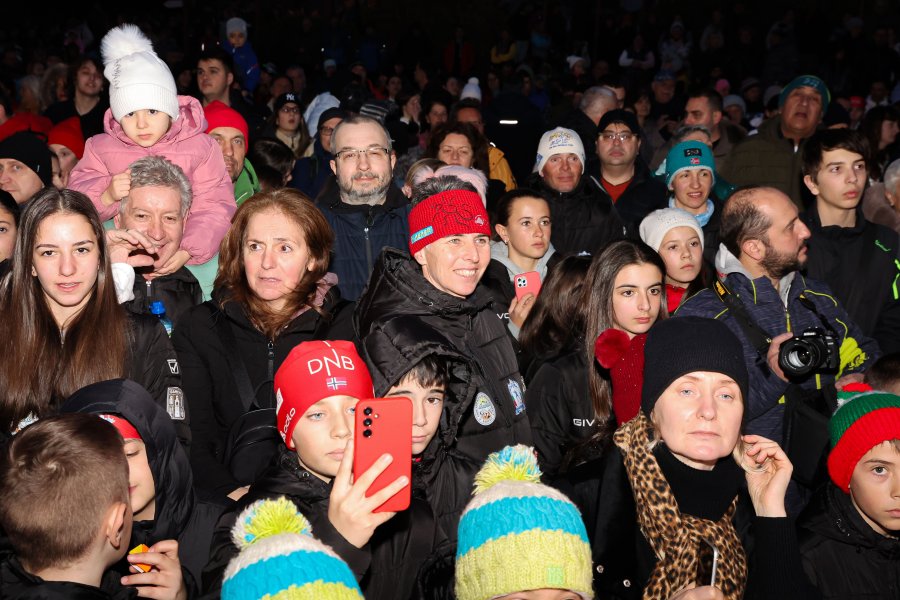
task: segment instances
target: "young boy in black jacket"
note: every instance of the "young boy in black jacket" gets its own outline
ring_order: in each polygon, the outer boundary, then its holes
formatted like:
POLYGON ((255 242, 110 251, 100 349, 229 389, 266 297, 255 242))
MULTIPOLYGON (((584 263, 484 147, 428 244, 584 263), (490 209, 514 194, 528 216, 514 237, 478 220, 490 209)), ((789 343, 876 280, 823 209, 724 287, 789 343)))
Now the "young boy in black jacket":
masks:
POLYGON ((221 584, 224 568, 238 552, 231 538, 231 528, 241 510, 257 500, 285 496, 308 518, 318 538, 331 547, 351 568, 368 600, 409 598, 412 594, 419 568, 442 537, 427 502, 414 496, 408 510, 398 513, 374 512, 376 507, 411 483, 403 476, 369 498, 365 496, 368 487, 390 462, 383 459, 351 481, 354 411, 357 401, 374 396, 371 376, 352 343, 340 341, 315 341, 298 344, 275 375, 277 425, 285 443, 274 464, 237 504, 221 518, 214 534, 210 561, 204 572, 204 587, 213 598, 221 584))
MULTIPOLYGON (((9 443, 0 462, 0 478, 3 488, 0 498, 0 527, 6 534, 15 553, 5 552, 0 558, 0 599, 27 598, 85 600, 135 597, 136 589, 122 587, 117 577, 103 579, 109 568, 126 554, 132 526, 132 514, 129 503, 129 474, 121 437, 111 425, 91 415, 60 415, 46 418, 26 428, 9 443)), ((155 564, 167 556, 161 554, 152 558, 155 564)))
MULTIPOLYGON (((129 463, 129 491, 134 523, 128 548, 133 548, 141 544, 146 545, 151 553, 173 549, 180 563, 178 572, 156 571, 154 579, 172 587, 175 593, 182 584, 188 599, 199 595, 201 571, 208 559, 212 533, 219 517, 226 507, 224 503, 201 500, 195 491, 189 459, 177 436, 172 420, 143 387, 131 380, 117 379, 91 384, 76 392, 61 406, 61 412, 93 413, 113 424, 125 440, 124 451, 129 463)), ((123 560, 113 567, 113 571, 137 584, 147 577, 136 573, 127 561, 123 560)), ((166 593, 158 583, 156 593, 166 593)))
POLYGON ((802 557, 805 573, 825 598, 844 599, 862 598, 886 600, 900 598, 900 446, 900 396, 873 390, 864 384, 850 384, 840 393, 839 406, 829 423, 832 447, 828 460, 828 469, 831 481, 817 493, 798 523, 802 557))

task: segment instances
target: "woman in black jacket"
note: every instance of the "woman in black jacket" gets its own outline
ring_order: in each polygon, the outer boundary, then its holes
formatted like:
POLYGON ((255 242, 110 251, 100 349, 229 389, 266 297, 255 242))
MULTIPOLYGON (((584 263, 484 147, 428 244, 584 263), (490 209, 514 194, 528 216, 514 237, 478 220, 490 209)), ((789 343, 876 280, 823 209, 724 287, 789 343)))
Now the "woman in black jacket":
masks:
POLYGON ((315 339, 353 339, 350 318, 353 305, 340 299, 335 276, 326 272, 334 235, 320 211, 301 193, 291 188, 256 194, 240 206, 221 245, 219 268, 212 300, 192 309, 179 320, 173 339, 180 363, 186 392, 191 401, 193 443, 191 461, 198 487, 237 499, 269 464, 280 442, 275 427, 273 375, 292 348, 303 341, 315 339), (261 435, 251 434, 255 424, 268 433, 261 435))
POLYGON ((596 596, 609 599, 648 598, 688 600, 694 598, 802 599, 816 596, 803 575, 795 529, 785 510, 784 498, 793 468, 778 444, 754 435, 740 436, 749 378, 743 362, 741 344, 725 325, 711 319, 685 317, 660 321, 648 333, 640 412, 607 440, 602 457, 573 474, 564 488, 582 509, 592 545, 596 596))
POLYGON ((140 383, 176 422, 180 439, 187 442, 186 409, 180 385, 178 362, 162 324, 153 316, 129 314, 117 301, 103 228, 96 210, 86 196, 75 191, 45 188, 31 199, 21 217, 21 224, 10 268, 0 283, 0 337, 10 350, 0 365, 0 436, 14 432, 33 421, 56 412, 60 404, 75 391, 91 383, 126 376, 140 383))

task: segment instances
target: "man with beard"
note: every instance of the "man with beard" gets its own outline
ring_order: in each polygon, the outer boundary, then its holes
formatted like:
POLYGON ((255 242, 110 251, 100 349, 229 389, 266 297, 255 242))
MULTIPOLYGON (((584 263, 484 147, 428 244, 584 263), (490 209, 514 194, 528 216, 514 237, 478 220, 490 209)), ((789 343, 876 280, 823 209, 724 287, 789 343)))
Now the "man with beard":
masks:
POLYGON ((226 169, 234 185, 235 200, 239 206, 248 198, 260 190, 260 185, 254 169, 251 164, 246 158, 249 146, 249 132, 247 123, 241 115, 233 109, 218 101, 214 101, 204 106, 204 115, 207 120, 207 132, 219 145, 222 151, 226 169))
POLYGON ((802 392, 832 392, 852 380, 861 381, 862 374, 880 353, 877 343, 864 335, 824 284, 806 277, 799 271, 806 262, 810 229, 800 220, 797 208, 785 193, 770 187, 748 187, 736 191, 725 204, 721 214, 720 247, 715 261, 719 280, 713 289, 705 289, 686 301, 676 312, 676 317, 691 315, 724 320, 742 342, 745 360, 751 379, 749 397, 745 399, 745 433, 759 435, 778 442, 782 442, 786 395, 791 387, 802 392), (817 328, 835 337, 840 356, 838 369, 816 368, 805 376, 793 377, 786 374, 778 362, 781 344, 811 328, 817 328))
POLYGON ((407 245, 409 205, 406 196, 391 184, 396 157, 393 151, 389 134, 381 123, 366 116, 351 116, 340 122, 334 129, 332 136, 332 151, 335 158, 329 163, 335 175, 336 185, 326 185, 316 202, 334 231, 335 240, 330 270, 338 275, 341 297, 355 301, 364 289, 377 257, 385 247, 403 248, 407 245))

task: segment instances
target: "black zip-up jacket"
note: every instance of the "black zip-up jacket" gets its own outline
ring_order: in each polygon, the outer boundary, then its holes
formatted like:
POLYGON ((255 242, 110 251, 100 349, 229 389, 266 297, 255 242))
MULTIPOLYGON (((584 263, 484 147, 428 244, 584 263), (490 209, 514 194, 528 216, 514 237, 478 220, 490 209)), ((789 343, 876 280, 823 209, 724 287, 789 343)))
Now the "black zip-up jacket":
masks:
POLYGON ((329 270, 337 274, 343 297, 355 301, 362 293, 372 271, 375 261, 384 247, 407 248, 409 232, 408 218, 410 210, 409 201, 398 188, 392 185, 387 188, 385 203, 374 205, 352 205, 342 202, 338 185, 332 178, 331 184, 325 186, 316 203, 334 231, 335 241, 329 270))
POLYGON ((515 354, 504 326, 494 313, 490 300, 480 287, 467 299, 458 298, 437 290, 423 276, 419 265, 405 254, 393 249, 386 249, 379 258, 368 287, 359 301, 354 317, 355 330, 361 341, 362 354, 368 364, 376 391, 386 390, 402 378, 410 367, 410 360, 397 360, 398 350, 406 357, 418 357, 422 347, 439 348, 442 354, 459 360, 453 374, 454 386, 452 401, 446 402, 442 419, 446 420, 442 436, 448 456, 452 457, 454 474, 440 479, 448 484, 435 494, 443 500, 435 510, 443 524, 454 523, 445 532, 455 540, 456 521, 470 498, 474 475, 490 453, 512 444, 531 444, 531 433, 524 401, 524 383, 519 373, 515 354))
POLYGON ((276 371, 292 349, 301 342, 314 339, 321 320, 327 319, 319 328, 318 339, 354 340, 351 324, 352 303, 342 302, 336 287, 330 289, 321 308, 330 316, 326 319, 313 310, 307 310, 288 324, 275 340, 270 340, 253 325, 242 307, 234 302, 227 302, 221 310, 215 300, 206 302, 190 310, 176 325, 172 340, 180 361, 185 392, 191 403, 191 430, 193 435, 191 461, 197 488, 225 495, 241 486, 222 461, 229 432, 237 419, 244 415, 244 405, 226 356, 226 350, 217 331, 217 319, 228 319, 233 331, 236 346, 256 396, 256 405, 260 408, 275 407, 273 378, 276 371))
POLYGON ((404 600, 412 596, 420 566, 443 540, 443 536, 427 503, 421 497, 413 496, 409 509, 398 513, 384 524, 378 527, 369 542, 361 548, 354 547, 334 528, 328 519, 328 505, 332 486, 318 478, 300 465, 297 455, 282 446, 275 463, 238 503, 221 517, 216 527, 210 551, 210 560, 203 572, 204 589, 208 598, 217 598, 221 586, 225 568, 238 551, 232 540, 231 530, 240 512, 255 501, 286 496, 310 522, 314 536, 332 548, 350 567, 359 582, 367 600, 404 600))
POLYGON ((525 185, 539 193, 548 201, 553 225, 551 236, 551 242, 559 255, 578 254, 584 252, 594 255, 599 253, 610 242, 624 238, 626 234, 623 220, 610 198, 597 182, 584 173, 576 187, 571 192, 559 192, 549 187, 538 173, 531 174, 525 185))
POLYGON ((884 354, 900 351, 900 262, 900 240, 894 230, 866 221, 861 209, 857 208, 855 227, 822 226, 815 203, 800 217, 813 234, 808 241, 808 258, 805 269, 810 278, 826 282, 852 319, 867 336, 874 338, 884 354))
MULTIPOLYGON (((162 540, 173 539, 179 543, 178 552, 189 597, 196 597, 199 592, 200 576, 208 557, 212 533, 219 515, 225 510, 226 504, 200 500, 195 492, 189 459, 176 437, 172 421, 141 386, 130 380, 118 379, 96 383, 81 389, 67 400, 60 411, 96 414, 113 414, 121 416, 135 428, 143 441, 155 488, 155 519, 151 521, 136 521, 133 525, 131 539, 128 548, 132 548, 142 543, 150 546, 162 540)), ((130 574, 127 561, 123 560, 113 567, 120 577, 130 574)))
MULTIPOLYGON (((642 159, 638 158, 634 165, 634 173, 631 181, 625 190, 614 204, 631 237, 638 238, 639 223, 651 212, 668 206, 669 193, 664 183, 655 178, 642 159)), ((611 197, 602 185, 596 185, 604 197, 612 201, 611 197)), ((598 183, 602 176, 601 172, 598 170, 595 176, 598 183)))
POLYGON ((809 579, 818 589, 824 599, 859 600, 895 600, 900 597, 900 540, 878 534, 868 525, 853 505, 850 495, 830 482, 819 489, 798 521, 798 531, 803 567, 809 579))
POLYGON ((199 282, 187 268, 183 267, 177 271, 169 275, 158 277, 148 280, 143 277, 139 271, 135 273, 135 279, 133 289, 134 299, 123 304, 129 311, 137 314, 150 314, 150 304, 155 301, 163 301, 166 311, 166 316, 174 323, 191 308, 203 302, 203 293, 199 282))

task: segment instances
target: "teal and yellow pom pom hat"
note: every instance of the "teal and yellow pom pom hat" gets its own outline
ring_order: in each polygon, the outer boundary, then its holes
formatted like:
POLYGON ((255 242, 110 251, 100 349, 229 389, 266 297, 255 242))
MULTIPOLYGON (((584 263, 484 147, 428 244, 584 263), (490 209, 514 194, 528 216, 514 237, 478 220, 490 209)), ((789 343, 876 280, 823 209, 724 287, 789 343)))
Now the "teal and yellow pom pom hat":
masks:
POLYGON ((328 547, 313 537, 309 522, 290 501, 283 497, 276 500, 264 500, 253 503, 241 513, 232 531, 232 539, 241 551, 229 564, 224 575, 221 598, 227 600, 363 600, 363 596, 349 567, 328 547))
POLYGON ((560 589, 575 592, 586 600, 593 598, 591 551, 583 520, 576 506, 561 492, 540 483, 540 472, 533 448, 521 445, 507 447, 490 455, 475 479, 474 497, 463 513, 459 524, 456 563, 455 591, 458 600, 486 600, 516 592, 543 589, 560 589))

